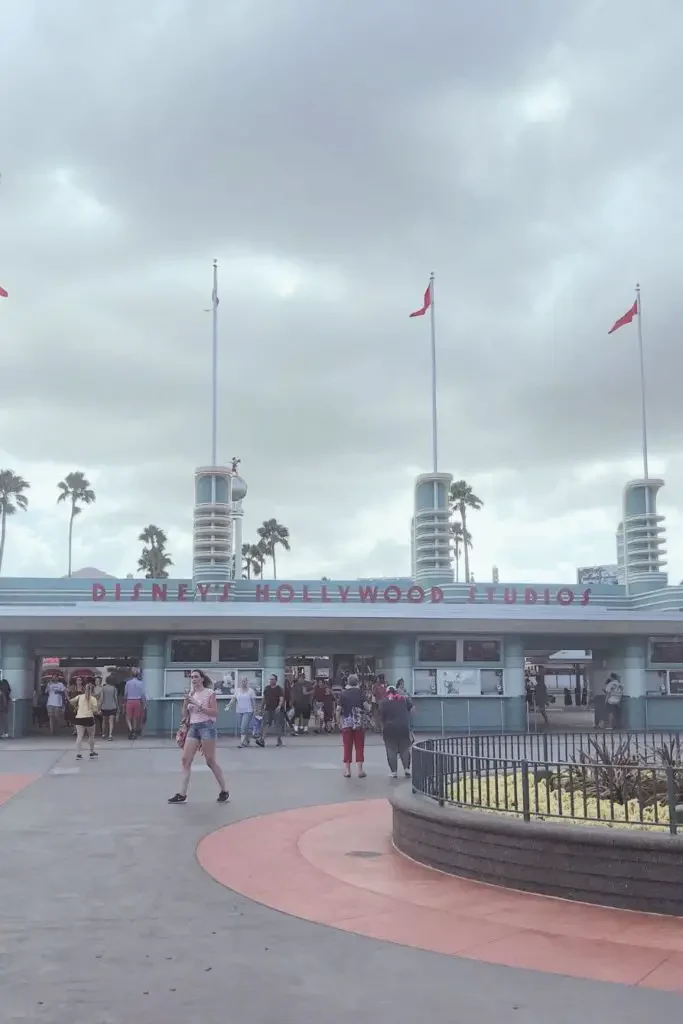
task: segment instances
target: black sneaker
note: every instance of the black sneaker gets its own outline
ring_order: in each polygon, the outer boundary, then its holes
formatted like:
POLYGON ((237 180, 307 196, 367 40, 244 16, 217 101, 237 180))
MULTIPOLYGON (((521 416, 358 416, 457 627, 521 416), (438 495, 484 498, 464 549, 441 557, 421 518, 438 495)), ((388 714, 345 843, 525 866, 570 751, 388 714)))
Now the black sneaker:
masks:
POLYGON ((81 758, 82 760, 82 753, 81 755, 80 753, 76 755, 76 759, 80 760, 81 758))
POLYGON ((177 792, 173 797, 169 798, 168 803, 171 804, 178 804, 186 802, 187 797, 177 792))
POLYGON ((222 803, 226 803, 229 799, 229 790, 221 790, 218 795, 217 802, 222 803))
POLYGON ((98 752, 96 751, 91 751, 89 755, 89 756, 91 759, 99 757, 98 756, 98 752))

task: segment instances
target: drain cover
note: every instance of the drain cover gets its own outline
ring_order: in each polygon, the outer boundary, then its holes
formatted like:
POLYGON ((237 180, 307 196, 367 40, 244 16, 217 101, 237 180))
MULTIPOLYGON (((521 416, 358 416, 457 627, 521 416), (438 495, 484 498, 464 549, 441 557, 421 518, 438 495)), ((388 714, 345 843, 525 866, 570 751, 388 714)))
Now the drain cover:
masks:
POLYGON ((346 856, 360 858, 370 859, 380 857, 382 854, 376 851, 359 850, 351 851, 346 854, 346 856))

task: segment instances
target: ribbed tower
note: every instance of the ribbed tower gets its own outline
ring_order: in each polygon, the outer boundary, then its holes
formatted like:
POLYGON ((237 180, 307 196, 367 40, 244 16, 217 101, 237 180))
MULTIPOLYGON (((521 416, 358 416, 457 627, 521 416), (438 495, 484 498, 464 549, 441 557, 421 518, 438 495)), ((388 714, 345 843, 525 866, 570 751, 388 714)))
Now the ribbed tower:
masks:
POLYGON ((224 583, 241 575, 242 501, 247 492, 246 482, 235 472, 234 467, 211 466, 195 469, 195 498, 193 528, 193 579, 195 583, 224 583))
POLYGON ((439 472, 420 475, 415 481, 414 514, 411 525, 411 544, 412 576, 417 581, 424 580, 439 583, 453 582, 448 498, 453 477, 449 474, 439 472))
POLYGON ((666 585, 667 577, 665 572, 666 558, 664 516, 656 513, 657 494, 665 482, 661 479, 650 478, 630 481, 624 488, 622 503, 622 520, 619 524, 616 535, 618 572, 618 578, 621 583, 649 583, 666 585))

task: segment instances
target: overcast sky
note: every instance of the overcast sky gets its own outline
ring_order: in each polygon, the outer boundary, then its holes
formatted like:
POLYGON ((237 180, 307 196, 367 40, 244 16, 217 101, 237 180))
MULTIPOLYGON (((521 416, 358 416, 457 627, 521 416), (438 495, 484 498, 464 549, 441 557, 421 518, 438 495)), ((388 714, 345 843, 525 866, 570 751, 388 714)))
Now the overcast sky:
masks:
POLYGON ((220 260, 220 458, 240 457, 249 492, 245 505, 245 541, 272 515, 291 530, 292 552, 278 561, 281 577, 407 575, 413 477, 430 469, 429 320, 408 319, 436 270, 441 468, 469 481, 486 504, 471 520, 473 573, 484 582, 496 563, 504 580, 573 581, 576 566, 612 561, 623 482, 641 471, 636 326, 607 337, 608 326, 632 304, 635 281, 642 282, 652 470, 668 480, 659 500, 668 520, 672 582, 683 576, 683 442, 681 429, 683 142, 681 127, 683 4, 676 0, 641 0, 515 0, 363 0, 117 0, 0 0, 0 280, 11 296, 0 302, 0 464, 31 480, 30 511, 10 521, 3 575, 57 575, 66 572, 67 509, 56 505, 56 482, 72 469, 86 471, 98 500, 75 524, 74 562, 123 576, 137 567, 139 529, 151 522, 167 529, 178 576, 190 574, 193 469, 210 460, 211 259, 220 260))

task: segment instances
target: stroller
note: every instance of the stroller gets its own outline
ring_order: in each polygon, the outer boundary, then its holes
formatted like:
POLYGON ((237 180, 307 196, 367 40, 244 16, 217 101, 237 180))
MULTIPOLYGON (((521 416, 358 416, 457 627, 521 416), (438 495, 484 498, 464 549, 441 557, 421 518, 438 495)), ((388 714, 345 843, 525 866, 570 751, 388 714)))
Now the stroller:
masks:
POLYGON ((251 724, 251 734, 257 745, 264 746, 264 742, 262 734, 263 728, 263 716, 261 715, 254 714, 251 724))

